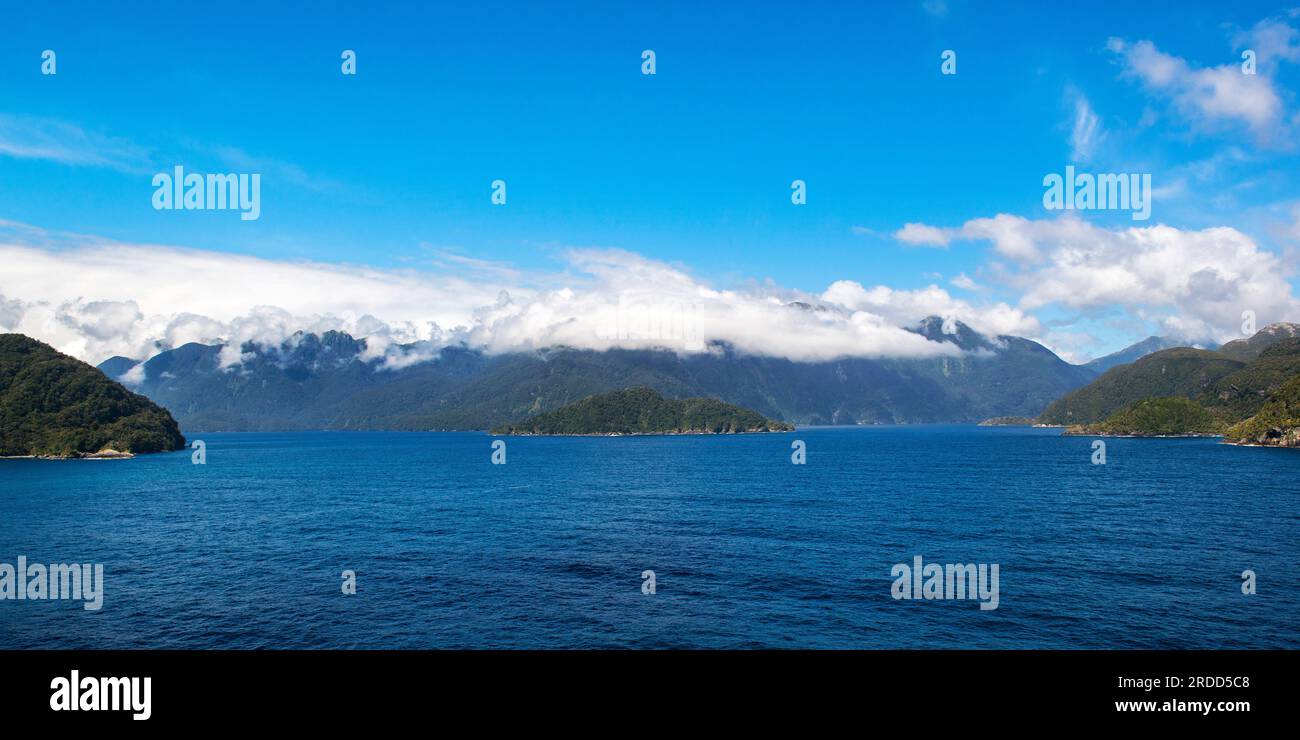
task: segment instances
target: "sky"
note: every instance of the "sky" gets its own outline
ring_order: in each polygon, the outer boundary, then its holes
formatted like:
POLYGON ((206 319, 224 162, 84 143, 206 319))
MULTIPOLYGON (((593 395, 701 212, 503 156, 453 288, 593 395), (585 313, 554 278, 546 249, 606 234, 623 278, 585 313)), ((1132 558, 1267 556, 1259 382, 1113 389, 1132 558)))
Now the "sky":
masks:
POLYGON ((930 314, 963 321, 984 332, 1032 337, 1073 362, 1096 357, 1154 334, 1195 342, 1225 341, 1276 320, 1300 321, 1300 135, 1300 8, 1278 3, 772 2, 221 3, 219 13, 193 3, 109 4, 49 1, 11 6, 0 29, 0 331, 22 331, 90 362, 118 354, 141 358, 188 341, 277 341, 297 330, 339 328, 370 337, 377 353, 406 341, 463 342, 500 352, 562 343, 588 347, 679 343, 688 352, 719 338, 747 351, 813 361, 855 355, 931 356, 945 351, 902 330, 930 314), (1149 175, 1150 218, 1125 209, 1064 211, 1045 207, 1045 176, 1076 172, 1149 175), (190 173, 259 175, 258 218, 243 219, 239 210, 156 209, 156 174, 190 173), (355 52, 355 74, 343 74, 343 50, 355 52), (791 202, 795 180, 804 182, 805 203, 791 202), (505 203, 492 202, 496 180, 504 181, 505 203), (644 74, 645 50, 654 51, 654 74, 644 74))

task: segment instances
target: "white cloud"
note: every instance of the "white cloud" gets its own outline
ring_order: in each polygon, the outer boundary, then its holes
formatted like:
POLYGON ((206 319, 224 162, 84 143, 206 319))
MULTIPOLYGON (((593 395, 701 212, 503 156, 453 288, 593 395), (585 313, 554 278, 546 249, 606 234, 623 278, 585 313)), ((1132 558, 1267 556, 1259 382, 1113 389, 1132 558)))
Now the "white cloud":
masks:
POLYGON ((986 306, 955 300, 939 287, 907 292, 840 281, 819 296, 767 284, 739 290, 718 289, 673 266, 619 250, 578 248, 565 253, 569 271, 562 277, 521 273, 514 283, 468 280, 454 274, 274 260, 165 246, 125 244, 10 225, 11 236, 0 239, 0 330, 21 332, 50 343, 62 351, 96 363, 117 354, 139 359, 187 342, 231 344, 222 362, 236 364, 243 341, 278 344, 299 330, 318 333, 335 328, 369 340, 368 356, 383 357, 390 367, 426 359, 448 343, 463 343, 497 353, 563 345, 584 348, 669 346, 682 351, 705 351, 708 341, 724 341, 743 352, 805 360, 823 360, 846 356, 932 356, 954 353, 952 345, 932 342, 904 329, 930 314, 954 317, 986 332, 1033 332, 1037 322, 1005 304, 986 306), (419 343, 414 353, 399 351, 398 344, 419 343))
MULTIPOLYGON (((1257 65, 1267 72, 1272 72, 1280 61, 1295 63, 1300 62, 1300 31, 1290 25, 1281 17, 1272 17, 1260 21, 1250 30, 1237 33, 1234 37, 1234 46, 1238 48, 1248 48, 1256 52, 1257 65)), ((1293 9, 1289 15, 1293 18, 1300 17, 1300 13, 1293 9)))
POLYGON ((1091 158, 1104 133, 1101 126, 1100 119, 1085 96, 1076 90, 1071 90, 1067 93, 1073 108, 1073 116, 1071 130, 1071 158, 1077 161, 1086 161, 1091 158))
POLYGON ((1074 238, 1085 232, 1088 228, 1085 223, 1076 219, 1063 219, 1059 221, 1032 221, 1019 216, 999 214, 991 218, 981 218, 968 221, 960 228, 937 227, 918 223, 908 223, 895 234, 896 238, 911 243, 945 246, 957 239, 991 241, 996 251, 1001 255, 1020 262, 1032 262, 1040 259, 1040 244, 1063 238, 1074 238))
POLYGON ((825 302, 853 310, 870 312, 897 324, 911 324, 919 317, 935 315, 947 318, 955 318, 988 335, 1012 335, 1034 337, 1042 331, 1037 319, 1005 303, 978 305, 952 297, 948 292, 934 285, 918 290, 897 290, 884 286, 864 287, 855 281, 841 280, 832 284, 820 297, 825 302))
POLYGON ((1254 310, 1261 324, 1300 318, 1300 302, 1292 295, 1282 260, 1276 254, 1260 248, 1250 237, 1228 226, 1186 231, 1163 225, 1108 230, 1071 216, 1047 220, 1030 220, 1001 213, 993 218, 975 219, 944 232, 960 238, 991 241, 996 252, 1013 259, 1012 267, 1004 268, 999 279, 1022 294, 1016 309, 1030 311, 1056 306, 1085 311, 1098 311, 1121 307, 1163 325, 1170 334, 1190 338, 1228 338, 1239 336, 1242 311, 1254 310))
POLYGON ((909 245, 918 246, 947 247, 952 239, 952 234, 946 230, 933 227, 918 223, 907 223, 894 233, 895 238, 909 245))
POLYGON ((1195 67, 1182 58, 1162 52, 1148 39, 1133 43, 1117 38, 1110 38, 1106 47, 1118 56, 1124 68, 1123 75, 1139 81, 1152 94, 1170 101, 1176 110, 1198 128, 1213 129, 1229 124, 1243 124, 1263 143, 1285 143, 1286 127, 1282 101, 1266 68, 1253 75, 1243 74, 1240 63, 1235 62, 1213 67, 1195 67))
MULTIPOLYGON (((613 249, 573 249, 562 254, 567 268, 561 273, 532 273, 468 258, 447 263, 464 270, 425 271, 272 260, 166 246, 126 244, 0 223, 0 330, 23 332, 92 363, 119 354, 140 359, 187 342, 231 344, 223 362, 237 363, 242 342, 278 344, 298 331, 320 333, 334 328, 368 340, 367 355, 395 367, 431 358, 442 345, 463 343, 495 353, 564 345, 588 349, 665 346, 684 352, 706 351, 709 341, 727 342, 742 352, 801 360, 824 360, 847 356, 934 356, 954 352, 951 345, 930 342, 904 329, 930 314, 960 320, 985 333, 1024 336, 1073 351, 1087 337, 1068 326, 1043 327, 1034 312, 1062 308, 1083 316, 1121 310, 1179 336, 1229 338, 1239 333, 1241 311, 1254 310, 1262 323, 1300 318, 1281 258, 1257 246, 1247 235, 1227 227, 1188 231, 1162 225, 1109 230, 1071 216, 1039 221, 1000 213, 949 228, 910 223, 904 230, 946 244, 954 240, 988 241, 994 257, 980 272, 1020 298, 1009 303, 958 299, 936 284, 909 291, 839 279, 818 294, 787 289, 770 282, 733 289, 711 286, 680 267, 613 249)), ((954 287, 986 293, 964 272, 951 280, 954 287)))
POLYGON ((124 140, 106 136, 55 120, 7 114, 0 114, 0 155, 21 159, 46 160, 68 165, 104 167, 130 172, 142 172, 148 169, 148 153, 144 149, 124 140))

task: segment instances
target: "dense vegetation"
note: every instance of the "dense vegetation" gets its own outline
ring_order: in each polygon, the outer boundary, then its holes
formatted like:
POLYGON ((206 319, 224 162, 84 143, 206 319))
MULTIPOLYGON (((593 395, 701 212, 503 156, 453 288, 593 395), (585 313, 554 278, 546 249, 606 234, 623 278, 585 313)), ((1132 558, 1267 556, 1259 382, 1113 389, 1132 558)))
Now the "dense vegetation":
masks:
POLYGON ((166 410, 106 377, 103 373, 40 342, 18 334, 0 334, 0 456, 39 455, 65 457, 99 452, 108 449, 124 452, 141 453, 180 449, 185 443, 176 422, 166 410))
POLYGON ((1253 417, 1227 428, 1224 439, 1238 443, 1296 447, 1300 447, 1300 375, 1297 375, 1272 394, 1259 411, 1253 417))
POLYGON ((1227 343, 1219 352, 1181 348, 1157 352, 1128 365, 1117 366, 1090 384, 1054 402, 1039 418, 1039 422, 1069 425, 1068 434, 1125 434, 1151 436, 1185 434, 1223 433, 1228 441, 1300 447, 1296 422, 1297 382, 1300 376, 1300 325, 1274 323, 1247 339, 1227 343))
POLYGON ((1089 384, 1064 396, 1050 405, 1039 417, 1040 423, 1066 425, 1098 423, 1125 407, 1147 398, 1172 397, 1193 398, 1202 395, 1224 377, 1245 367, 1245 363, 1211 351, 1188 348, 1175 348, 1156 352, 1127 365, 1114 367, 1089 384))
POLYGON ((493 429, 493 434, 548 434, 552 435, 730 433, 782 431, 794 430, 792 425, 766 419, 758 413, 709 398, 666 399, 650 388, 638 387, 590 397, 552 411, 537 415, 520 423, 504 425, 493 429))
POLYGON ((985 420, 979 423, 980 426, 1030 426, 1034 424, 1034 420, 1026 417, 1012 416, 1006 416, 1002 417, 997 417, 985 420))
POLYGON ((1194 401, 1177 397, 1162 397, 1138 401, 1116 412, 1100 423, 1068 427, 1066 434, 1141 436, 1166 436, 1214 434, 1222 430, 1222 425, 1216 417, 1194 401))
POLYGON ((1242 368, 1224 376, 1210 385, 1196 400, 1225 418, 1232 420, 1244 419, 1258 412, 1270 395, 1277 390, 1290 379, 1300 374, 1300 339, 1288 338, 1268 346, 1242 368))

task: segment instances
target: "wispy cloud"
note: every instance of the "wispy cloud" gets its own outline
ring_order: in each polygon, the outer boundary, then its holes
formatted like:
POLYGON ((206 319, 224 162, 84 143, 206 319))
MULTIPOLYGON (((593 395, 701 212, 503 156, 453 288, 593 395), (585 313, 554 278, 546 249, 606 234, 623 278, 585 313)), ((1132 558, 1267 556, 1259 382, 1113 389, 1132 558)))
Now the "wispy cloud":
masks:
POLYGON ((271 157, 256 156, 238 147, 221 145, 208 145, 188 141, 190 148, 197 152, 212 156, 220 165, 223 170, 238 172, 261 173, 266 179, 273 179, 316 192, 336 191, 342 188, 341 184, 321 176, 309 173, 298 165, 271 157))
POLYGON ((923 11, 927 14, 933 17, 942 18, 947 17, 949 10, 947 0, 923 0, 920 4, 923 11))
POLYGON ((338 183, 310 173, 296 164, 269 157, 255 156, 238 147, 210 144, 184 139, 166 148, 154 148, 143 146, 126 139, 107 135, 65 121, 0 113, 0 155, 19 159, 42 160, 72 166, 108 168, 130 174, 149 174, 165 167, 192 162, 194 167, 213 165, 223 171, 256 172, 299 187, 319 192, 341 188, 338 183))
POLYGON ((148 150, 123 139, 108 136, 57 120, 0 113, 0 155, 21 159, 53 161, 64 165, 102 167, 133 173, 148 171, 151 166, 148 150))
POLYGON ((1099 116, 1095 112, 1086 96, 1076 88, 1070 87, 1065 94, 1072 109, 1072 117, 1070 138, 1072 159, 1079 162, 1084 162, 1091 159, 1096 148, 1105 135, 1099 116))

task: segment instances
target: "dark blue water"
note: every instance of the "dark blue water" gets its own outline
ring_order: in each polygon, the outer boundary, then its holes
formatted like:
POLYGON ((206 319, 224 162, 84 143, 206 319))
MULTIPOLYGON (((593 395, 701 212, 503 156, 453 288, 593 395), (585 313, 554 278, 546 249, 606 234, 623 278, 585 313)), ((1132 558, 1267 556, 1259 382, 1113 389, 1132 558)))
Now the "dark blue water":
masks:
POLYGON ((929 426, 800 430, 791 434, 724 437, 509 438, 506 465, 490 465, 491 436, 471 433, 199 434, 207 443, 207 466, 192 466, 188 452, 116 461, 0 461, 0 562, 101 562, 107 571, 104 607, 91 613, 72 601, 0 601, 0 648, 506 647, 511 648, 694 647, 937 648, 1235 648, 1300 647, 1300 452, 1230 447, 1211 440, 1108 440, 1107 465, 1091 465, 1091 439, 1063 437, 1056 430, 929 426), (890 597, 891 567, 920 555, 928 562, 1000 564, 1000 608, 982 612, 975 601, 896 601, 890 597), (342 570, 358 572, 358 595, 340 594, 342 570), (790 464, 790 442, 806 440, 807 465, 790 464), (1240 573, 1257 572, 1258 594, 1242 595, 1240 573), (656 571, 657 594, 642 595, 641 572, 656 571))

